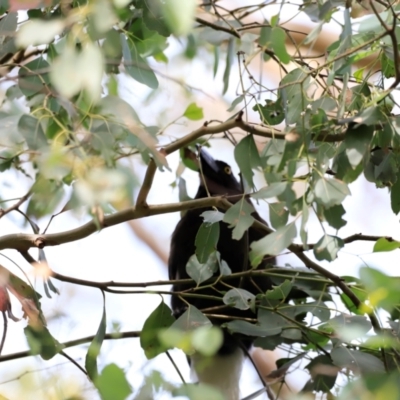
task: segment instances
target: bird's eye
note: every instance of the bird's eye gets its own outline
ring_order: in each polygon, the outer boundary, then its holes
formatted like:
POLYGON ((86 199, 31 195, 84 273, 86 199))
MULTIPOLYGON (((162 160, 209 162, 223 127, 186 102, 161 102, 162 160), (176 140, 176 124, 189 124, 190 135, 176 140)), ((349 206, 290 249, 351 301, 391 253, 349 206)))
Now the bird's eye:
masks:
POLYGON ((229 166, 225 166, 224 168, 224 172, 229 175, 232 173, 230 172, 232 172, 230 167, 229 166))

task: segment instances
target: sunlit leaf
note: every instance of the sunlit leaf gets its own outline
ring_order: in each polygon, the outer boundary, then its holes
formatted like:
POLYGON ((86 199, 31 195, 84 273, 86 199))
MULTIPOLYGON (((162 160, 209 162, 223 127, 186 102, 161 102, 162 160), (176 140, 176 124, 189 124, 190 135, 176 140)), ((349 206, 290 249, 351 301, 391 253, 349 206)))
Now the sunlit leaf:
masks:
POLYGON ((207 357, 214 355, 218 351, 221 346, 223 342, 223 334, 220 328, 213 326, 212 327, 206 326, 202 326, 193 332, 191 341, 193 346, 195 350, 207 357))
POLYGON ((189 119, 192 120, 199 120, 204 118, 203 111, 203 109, 197 106, 196 103, 191 103, 186 109, 183 115, 184 116, 189 119))

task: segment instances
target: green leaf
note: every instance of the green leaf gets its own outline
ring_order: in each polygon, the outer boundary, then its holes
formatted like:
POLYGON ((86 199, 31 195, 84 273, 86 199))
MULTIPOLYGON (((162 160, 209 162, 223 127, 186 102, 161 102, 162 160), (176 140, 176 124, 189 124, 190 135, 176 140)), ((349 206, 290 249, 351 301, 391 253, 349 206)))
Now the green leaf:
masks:
POLYGON ((41 124, 39 120, 29 115, 23 114, 18 123, 18 129, 21 134, 24 138, 30 150, 38 150, 43 148, 47 146, 47 139, 44 132, 41 124))
POLYGON ((328 208, 324 208, 323 211, 324 216, 329 225, 338 230, 347 224, 347 221, 342 218, 342 217, 346 212, 342 204, 334 206, 328 208))
POLYGON ((302 208, 302 212, 300 230, 300 237, 303 244, 305 247, 307 244, 308 232, 307 228, 307 224, 309 217, 310 212, 309 211, 309 206, 304 196, 303 195, 302 208))
POLYGON ((274 286, 273 289, 267 291, 265 295, 265 298, 272 300, 282 300, 286 299, 286 298, 290 292, 293 286, 293 282, 286 279, 283 283, 278 286, 274 286))
POLYGON ((375 128, 373 126, 359 125, 355 126, 350 124, 346 132, 344 142, 343 142, 346 149, 346 154, 348 158, 350 165, 354 168, 359 164, 360 164, 367 153, 369 151, 370 145, 375 128))
POLYGON ((200 216, 203 217, 204 221, 204 223, 211 224, 215 224, 213 223, 219 222, 223 220, 224 214, 221 212, 217 210, 212 210, 208 211, 204 211, 200 216))
POLYGON ((289 212, 284 205, 285 204, 279 203, 269 203, 269 213, 271 225, 274 229, 277 229, 281 227, 286 225, 288 220, 289 212))
POLYGON ((283 194, 287 187, 288 187, 287 182, 274 182, 269 185, 269 186, 262 188, 258 191, 252 194, 251 195, 252 198, 259 199, 265 199, 278 196, 282 194, 283 194))
POLYGON ((285 316, 289 318, 294 319, 294 313, 295 307, 289 307, 285 306, 281 308, 280 307, 279 312, 284 315, 281 315, 273 311, 259 308, 258 313, 258 320, 260 325, 265 328, 264 336, 269 336, 277 334, 281 332, 283 328, 287 329, 292 328, 296 328, 296 325, 288 320, 285 316))
POLYGON ((105 298, 103 292, 103 311, 101 321, 95 336, 91 342, 86 355, 85 362, 85 368, 91 380, 95 381, 98 375, 97 362, 97 357, 99 356, 101 347, 104 340, 105 335, 106 331, 106 319, 105 298))
POLYGON ((267 100, 265 105, 260 104, 256 104, 253 108, 253 110, 259 113, 261 119, 265 124, 270 125, 277 125, 281 123, 285 118, 285 114, 281 97, 277 101, 267 100))
POLYGON ((200 120, 204 118, 203 111, 203 109, 202 108, 197 106, 196 103, 191 103, 187 108, 184 113, 184 114, 182 115, 191 120, 200 120))
POLYGON ((231 68, 234 61, 235 43, 233 39, 231 38, 228 43, 228 49, 226 59, 226 64, 223 76, 223 82, 224 84, 223 89, 223 93, 224 95, 227 91, 229 86, 229 81, 231 68))
MULTIPOLYGON (((0 23, 0 34, 2 38, 2 42, 0 48, 0 59, 3 59, 4 56, 8 54, 16 54, 17 48, 15 42, 15 32, 17 28, 17 13, 8 11, 7 14, 2 17, 0 23)), ((0 6, 0 11, 2 15, 6 10, 3 11, 3 7, 0 6)), ((8 8, 8 5, 5 7, 8 8)))
POLYGON ((306 386, 301 391, 319 392, 321 391, 327 393, 334 387, 337 377, 339 370, 335 368, 334 364, 332 362, 331 358, 326 355, 319 355, 312 360, 305 368, 309 370, 312 378, 306 386))
POLYGON ((288 64, 291 60, 290 56, 287 52, 285 43, 286 39, 286 34, 284 30, 282 28, 278 27, 274 27, 272 30, 271 35, 271 45, 274 51, 278 57, 280 61, 284 64, 288 64))
POLYGON ((319 300, 311 302, 307 303, 301 304, 295 306, 295 314, 298 315, 309 312, 310 313, 316 317, 320 319, 321 322, 324 322, 330 319, 331 314, 330 310, 326 305, 325 303, 319 300))
POLYGON ((226 110, 229 112, 233 111, 237 105, 241 103, 244 99, 245 97, 242 95, 240 95, 240 96, 233 100, 233 102, 232 102, 230 107, 226 110))
POLYGON ((251 293, 246 290, 238 288, 231 289, 224 295, 223 300, 224 304, 229 305, 240 310, 246 310, 250 308, 251 304, 255 300, 255 295, 251 293))
POLYGON ((246 321, 240 320, 235 320, 223 325, 232 333, 238 333, 249 336, 261 337, 268 336, 273 336, 281 333, 282 329, 281 327, 276 327, 269 325, 260 325, 252 324, 246 321))
POLYGON ((204 316, 202 312, 198 310, 195 306, 189 305, 188 309, 171 325, 171 329, 177 329, 183 331, 193 331, 193 330, 203 326, 207 326, 211 327, 212 325, 211 321, 206 317, 204 316))
POLYGON ((186 271, 191 278, 196 281, 197 285, 205 281, 210 278, 216 273, 218 269, 219 259, 219 253, 215 251, 211 253, 205 263, 200 263, 197 258, 195 254, 190 257, 187 263, 186 267, 186 271))
POLYGON ((106 366, 102 371, 95 381, 95 385, 98 390, 102 400, 126 400, 128 396, 133 392, 123 370, 115 364, 112 363, 106 366))
POLYGON ((337 347, 332 350, 331 355, 332 360, 335 365, 342 368, 347 368, 355 372, 361 372, 362 374, 371 373, 384 373, 385 369, 382 361, 373 355, 356 350, 352 350, 348 348, 344 347, 337 347))
POLYGON ((65 193, 63 184, 59 182, 52 180, 48 180, 39 175, 37 179, 32 188, 33 193, 29 201, 27 210, 27 214, 36 218, 40 218, 44 216, 53 214, 60 202, 64 197, 65 193))
POLYGON ((140 344, 145 353, 147 359, 151 359, 169 349, 160 342, 158 335, 161 330, 168 328, 175 322, 175 318, 172 315, 171 309, 162 300, 157 307, 147 318, 140 334, 140 344))
POLYGON ((252 187, 254 187, 253 176, 254 174, 252 170, 254 168, 261 167, 261 159, 256 146, 253 135, 246 135, 236 146, 234 152, 235 159, 240 169, 240 170, 248 184, 252 187))
POLYGON ((196 251, 197 260, 202 264, 206 263, 211 253, 216 251, 217 245, 219 238, 220 230, 219 223, 209 224, 203 223, 200 227, 197 233, 195 241, 196 251))
POLYGON ((315 245, 313 251, 315 256, 317 260, 323 260, 332 261, 337 258, 337 254, 340 249, 345 246, 343 240, 339 237, 325 234, 321 238, 315 245))
POLYGON ((148 29, 157 32, 164 37, 168 37, 171 33, 169 28, 165 21, 165 18, 162 11, 162 6, 160 0, 150 2, 147 0, 137 0, 135 3, 135 7, 142 9, 143 15, 142 14, 143 20, 148 29))
MULTIPOLYGON (((279 85, 285 87, 281 90, 282 96, 282 100, 285 104, 285 102, 299 96, 302 97, 303 95, 309 87, 311 83, 310 77, 307 73, 307 70, 299 68, 289 72, 281 81, 279 85)), ((299 106, 302 107, 300 102, 299 106)))
POLYGON ((347 185, 343 182, 332 178, 328 179, 322 177, 316 181, 314 192, 317 202, 328 208, 342 203, 346 196, 351 194, 349 189, 347 185))
POLYGON ((197 4, 196 0, 186 0, 183 2, 180 0, 164 0, 161 4, 165 20, 172 33, 178 36, 184 36, 188 34, 192 30, 194 21, 196 8, 197 4))
POLYGON ((379 239, 378 239, 374 246, 373 251, 374 252, 385 252, 392 251, 399 248, 400 246, 400 242, 393 240, 389 240, 385 238, 381 238, 379 239))
POLYGON ((197 383, 195 384, 184 384, 179 388, 172 391, 173 397, 185 397, 191 400, 205 400, 203 399, 212 400, 224 400, 224 398, 218 390, 211 386, 201 383, 197 383))
POLYGON ((400 294, 398 289, 400 284, 400 277, 389 276, 380 271, 377 270, 370 267, 361 267, 359 272, 362 283, 365 285, 368 296, 369 303, 371 307, 381 307, 391 313, 395 307, 396 309, 400 303, 400 294))
POLYGON ((320 330, 325 331, 327 327, 329 333, 332 328, 334 331, 336 336, 347 342, 364 337, 371 330, 372 326, 371 322, 364 316, 358 315, 350 315, 342 313, 338 316, 330 320, 325 324, 319 327, 320 330))
POLYGON ((390 189, 390 193, 391 207, 393 212, 397 215, 400 211, 400 177, 398 174, 396 182, 394 184, 390 189))
MULTIPOLYGON (((353 314, 364 315, 364 311, 362 310, 362 306, 360 310, 357 306, 355 306, 353 302, 345 293, 341 293, 340 297, 343 303, 349 311, 353 313, 353 314)), ((361 302, 367 301, 368 297, 368 296, 365 289, 356 287, 357 286, 349 286, 350 290, 356 295, 361 302)), ((344 276, 340 278, 344 279, 344 276)))
POLYGON ((24 95, 29 97, 34 95, 42 91, 46 84, 50 83, 50 80, 48 72, 50 67, 49 63, 42 57, 39 57, 34 60, 22 66, 21 67, 18 72, 18 85, 21 91, 24 95))
POLYGON ((251 215, 254 211, 254 209, 251 204, 247 202, 245 198, 243 198, 231 207, 227 210, 222 220, 228 224, 230 228, 234 227, 232 234, 232 238, 236 240, 240 240, 248 229, 248 228, 252 226, 254 219, 251 215))
POLYGON ((255 267, 259 265, 265 255, 269 255, 273 256, 277 255, 289 246, 292 242, 296 235, 296 227, 294 221, 286 226, 282 227, 278 229, 274 232, 257 241, 251 243, 251 250, 249 256, 252 266, 255 267))
POLYGON ((52 336, 47 327, 43 326, 34 327, 29 325, 24 328, 24 332, 30 349, 30 353, 34 355, 38 354, 45 360, 49 360, 62 351, 63 345, 61 344, 52 336))
POLYGON ((130 76, 137 81, 153 89, 157 89, 159 84, 156 76, 151 68, 147 63, 138 53, 136 49, 135 43, 128 42, 125 35, 121 34, 120 39, 121 37, 123 56, 125 64, 125 69, 130 76))

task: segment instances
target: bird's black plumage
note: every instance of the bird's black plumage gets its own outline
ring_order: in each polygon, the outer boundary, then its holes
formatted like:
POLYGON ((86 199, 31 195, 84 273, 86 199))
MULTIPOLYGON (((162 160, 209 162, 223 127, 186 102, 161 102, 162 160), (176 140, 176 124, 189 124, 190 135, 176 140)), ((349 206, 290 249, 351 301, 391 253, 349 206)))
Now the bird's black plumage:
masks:
MULTIPOLYGON (((184 279, 189 277, 186 271, 186 265, 189 259, 195 252, 195 237, 203 221, 201 214, 207 209, 196 209, 187 211, 176 227, 172 235, 169 262, 169 273, 170 279, 184 279)), ((241 185, 234 176, 229 165, 224 162, 215 160, 202 149, 199 156, 200 168, 200 184, 196 195, 196 199, 219 195, 235 195, 242 194, 241 185)), ((217 249, 221 255, 221 259, 226 261, 233 273, 249 269, 248 253, 250 243, 263 237, 262 233, 253 228, 249 229, 240 241, 232 239, 232 231, 225 222, 220 222, 220 234, 217 249)), ((229 285, 242 288, 254 294, 270 289, 272 284, 269 278, 265 276, 258 276, 253 279, 249 278, 230 280, 229 285)), ((238 347, 250 347, 252 342, 251 338, 231 336, 228 332, 224 332, 224 343, 219 351, 220 355, 229 354, 236 351, 238 347)), ((218 313, 234 317, 247 317, 254 318, 255 314, 250 310, 241 310, 231 307, 226 307, 219 311, 213 311, 214 314, 218 313)), ((211 300, 200 298, 189 298, 189 302, 200 310, 223 305, 223 302, 217 303, 211 300)), ((179 316, 184 312, 187 306, 178 296, 172 296, 172 308, 175 315, 179 316)), ((218 284, 213 288, 208 288, 195 293, 222 296, 220 292, 225 292, 230 289, 222 284, 218 284)), ((178 292, 191 288, 187 285, 176 284, 172 287, 174 292, 178 292)), ((260 264, 258 268, 265 268, 267 264, 274 264, 276 260, 272 257, 260 264)), ((259 221, 266 223, 255 211, 252 216, 259 221)), ((218 324, 217 319, 211 322, 218 324)))

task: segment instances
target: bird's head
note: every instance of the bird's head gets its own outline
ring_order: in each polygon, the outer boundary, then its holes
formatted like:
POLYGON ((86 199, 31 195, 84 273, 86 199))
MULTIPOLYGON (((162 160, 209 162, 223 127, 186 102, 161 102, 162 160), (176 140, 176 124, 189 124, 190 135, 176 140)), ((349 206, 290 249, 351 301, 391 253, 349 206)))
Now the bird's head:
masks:
POLYGON ((200 186, 204 188, 206 187, 208 191, 211 195, 236 195, 242 193, 241 185, 235 177, 230 166, 226 163, 222 161, 216 160, 207 152, 202 148, 198 147, 199 157, 198 157, 193 153, 189 156, 195 163, 198 169, 200 176, 200 186))

